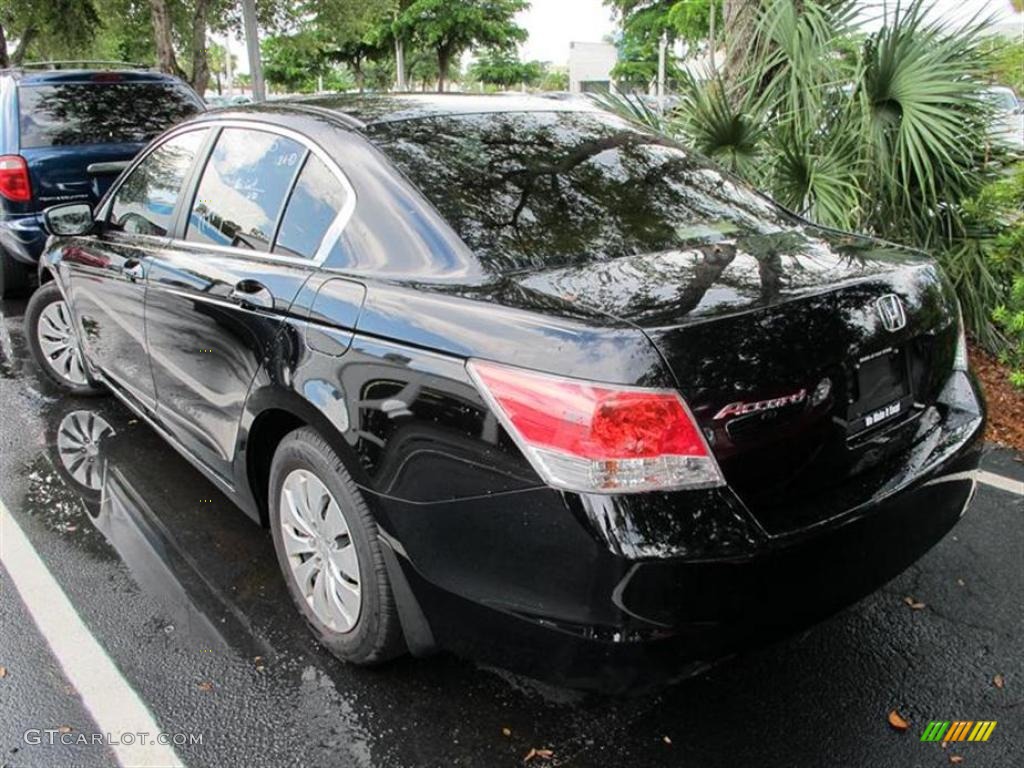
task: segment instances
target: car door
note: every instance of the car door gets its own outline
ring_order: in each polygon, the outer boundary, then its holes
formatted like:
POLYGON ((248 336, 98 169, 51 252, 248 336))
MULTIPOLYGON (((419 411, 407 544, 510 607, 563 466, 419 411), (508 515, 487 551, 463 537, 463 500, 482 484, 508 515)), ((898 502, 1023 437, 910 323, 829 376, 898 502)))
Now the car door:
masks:
POLYGON ((322 260, 324 236, 352 194, 333 162, 296 133, 238 124, 223 127, 197 180, 191 207, 180 215, 173 246, 152 257, 146 323, 160 421, 184 449, 227 485, 232 486, 232 467, 239 421, 248 390, 281 327, 294 298, 322 260), (310 196, 330 199, 318 208, 310 203, 310 196))
POLYGON ((146 292, 146 274, 156 253, 165 246, 185 179, 208 133, 208 129, 196 129, 172 136, 147 153, 120 183, 99 215, 103 221, 96 236, 77 238, 64 247, 62 254, 63 283, 74 311, 88 359, 99 368, 109 383, 150 411, 155 408, 155 392, 146 346, 144 315, 146 292))

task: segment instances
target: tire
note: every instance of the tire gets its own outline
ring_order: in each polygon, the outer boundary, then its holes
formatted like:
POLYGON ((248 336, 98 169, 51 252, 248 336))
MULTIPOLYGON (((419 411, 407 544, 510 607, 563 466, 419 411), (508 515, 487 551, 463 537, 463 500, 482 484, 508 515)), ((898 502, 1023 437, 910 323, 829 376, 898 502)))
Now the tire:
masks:
POLYGON ((368 666, 383 663, 405 652, 405 645, 380 544, 377 524, 350 475, 332 448, 312 428, 302 428, 289 433, 280 443, 272 460, 269 482, 269 519, 277 557, 291 597, 319 642, 341 660, 357 665, 368 666), (322 510, 314 518, 309 509, 322 510), (335 513, 340 514, 344 533, 335 513))
POLYGON ((0 250, 0 298, 11 298, 25 294, 31 288, 31 268, 10 256, 6 251, 0 250))
POLYGON ((25 329, 31 351, 47 378, 69 393, 80 396, 93 396, 102 394, 106 391, 91 379, 87 373, 69 309, 55 283, 50 282, 34 293, 27 306, 25 316, 25 329))

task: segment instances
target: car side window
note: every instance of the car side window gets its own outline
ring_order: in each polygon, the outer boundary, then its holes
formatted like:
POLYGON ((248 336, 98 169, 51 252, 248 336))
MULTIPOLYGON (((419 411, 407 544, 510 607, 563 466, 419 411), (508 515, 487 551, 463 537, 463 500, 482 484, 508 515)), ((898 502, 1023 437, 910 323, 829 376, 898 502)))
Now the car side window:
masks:
POLYGON ((273 250, 274 254, 299 258, 312 259, 316 254, 327 231, 347 203, 350 193, 333 172, 317 156, 310 154, 298 178, 287 205, 273 250))
POLYGON ((225 128, 220 135, 203 173, 189 218, 185 239, 196 242, 268 251, 286 198, 307 151, 302 144, 277 134, 251 129, 225 128))
POLYGON ((111 230, 134 234, 157 236, 167 236, 184 179, 197 155, 207 133, 207 128, 183 133, 166 141, 147 156, 131 173, 114 194, 107 226, 111 230))

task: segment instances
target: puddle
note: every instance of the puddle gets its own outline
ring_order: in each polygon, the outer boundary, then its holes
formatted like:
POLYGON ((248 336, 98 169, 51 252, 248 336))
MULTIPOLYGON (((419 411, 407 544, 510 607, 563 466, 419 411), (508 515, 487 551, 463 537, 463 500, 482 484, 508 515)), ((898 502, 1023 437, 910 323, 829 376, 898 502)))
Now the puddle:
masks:
POLYGON ((260 656, 270 661, 275 655, 270 645, 255 635, 245 614, 214 584, 201 573, 190 556, 144 500, 120 467, 108 457, 108 450, 119 433, 99 410, 75 408, 65 411, 47 435, 48 451, 26 468, 29 485, 25 507, 50 530, 70 536, 86 536, 97 531, 114 550, 140 589, 158 605, 161 613, 166 616, 165 631, 202 648, 217 651, 233 650, 250 658, 260 656))
POLYGON ((0 310, 0 377, 4 378, 13 379, 17 377, 20 372, 20 365, 18 357, 15 352, 13 340, 8 327, 8 319, 2 310, 0 310))

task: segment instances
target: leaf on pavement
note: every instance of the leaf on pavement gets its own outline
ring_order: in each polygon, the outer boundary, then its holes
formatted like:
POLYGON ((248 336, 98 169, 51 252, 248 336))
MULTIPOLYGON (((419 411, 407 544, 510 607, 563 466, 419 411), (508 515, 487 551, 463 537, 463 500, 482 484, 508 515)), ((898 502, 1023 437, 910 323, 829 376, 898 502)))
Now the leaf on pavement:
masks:
POLYGON ((926 604, 922 602, 916 600, 912 597, 908 596, 904 598, 904 603, 908 606, 913 610, 921 610, 925 608, 926 604))
POLYGON ((1005 679, 1004 675, 1000 674, 996 674, 993 679, 993 685, 999 689, 1003 689, 1005 685, 1005 679))
POLYGON ((895 709, 889 712, 887 718, 890 726, 899 731, 906 731, 909 727, 909 722, 895 709))
POLYGON ((7 668, 4 666, 0 666, 0 678, 2 678, 6 677, 7 673, 7 668))
POLYGON ((205 681, 198 684, 199 690, 206 692, 212 691, 214 687, 212 682, 205 681))
POLYGON ((62 725, 57 728, 59 733, 64 734, 70 733, 73 729, 67 725, 62 725))
POLYGON ((960 755, 950 755, 949 762, 953 764, 958 764, 963 763, 964 757, 960 755))
POLYGON ((553 756, 553 751, 548 749, 541 749, 531 748, 523 760, 524 763, 529 762, 535 759, 550 760, 553 756))

